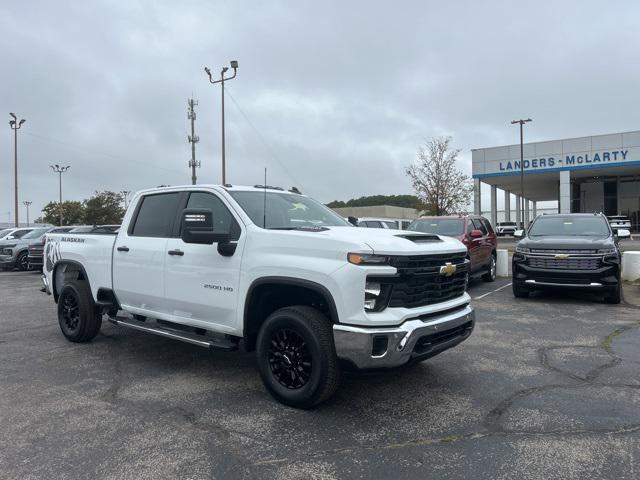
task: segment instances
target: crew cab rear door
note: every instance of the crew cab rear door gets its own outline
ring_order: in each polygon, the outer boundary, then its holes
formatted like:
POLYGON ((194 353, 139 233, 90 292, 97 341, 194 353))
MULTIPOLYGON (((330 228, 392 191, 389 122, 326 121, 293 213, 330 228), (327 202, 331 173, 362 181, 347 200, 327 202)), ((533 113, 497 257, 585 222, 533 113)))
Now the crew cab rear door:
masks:
POLYGON ((113 254, 113 287, 122 308, 136 314, 151 315, 167 310, 164 295, 164 269, 167 258, 167 242, 170 236, 174 234, 174 226, 178 219, 178 209, 184 196, 183 192, 167 192, 165 193, 153 193, 140 197, 128 227, 121 229, 116 239, 113 254))
POLYGON ((224 255, 219 252, 217 243, 209 244, 186 243, 178 236, 168 239, 165 266, 165 292, 167 303, 172 307, 169 312, 177 322, 233 333, 236 327, 241 260, 246 236, 242 222, 223 198, 210 191, 190 191, 183 207, 189 209, 195 208, 212 210, 215 233, 230 233, 230 244, 235 244, 235 251, 230 255, 224 255))

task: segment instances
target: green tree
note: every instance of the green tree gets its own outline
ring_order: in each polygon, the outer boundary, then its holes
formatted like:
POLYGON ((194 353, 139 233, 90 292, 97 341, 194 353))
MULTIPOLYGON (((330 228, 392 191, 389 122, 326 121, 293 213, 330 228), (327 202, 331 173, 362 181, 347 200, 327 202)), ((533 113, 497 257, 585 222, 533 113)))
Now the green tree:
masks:
MULTIPOLYGON (((84 207, 82 203, 78 201, 62 201, 62 225, 76 225, 82 223, 84 219, 84 207)), ((41 222, 56 225, 60 225, 60 206, 59 202, 49 202, 42 210, 41 222)))
POLYGON ((96 191, 91 198, 83 202, 84 208, 84 222, 91 225, 108 224, 120 224, 124 215, 125 211, 122 206, 123 198, 120 193, 109 191, 96 191))
POLYGON ((365 196, 355 199, 351 199, 346 202, 335 200, 326 205, 330 208, 357 207, 366 206, 371 206, 386 205, 402 207, 406 208, 423 209, 424 207, 418 197, 413 195, 375 195, 371 196, 365 196))
POLYGON ((458 169, 456 163, 460 150, 450 148, 452 137, 439 137, 431 140, 418 150, 416 161, 406 169, 406 173, 411 179, 412 185, 418 197, 425 206, 427 211, 434 215, 447 215, 457 213, 465 210, 470 201, 473 190, 473 186, 468 176, 458 169))

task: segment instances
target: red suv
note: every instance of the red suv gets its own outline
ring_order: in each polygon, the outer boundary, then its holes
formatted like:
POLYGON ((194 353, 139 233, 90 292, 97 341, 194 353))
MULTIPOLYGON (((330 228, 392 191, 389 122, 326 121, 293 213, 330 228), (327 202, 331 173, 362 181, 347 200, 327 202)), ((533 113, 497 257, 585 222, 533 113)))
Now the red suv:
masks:
POLYGON ((489 221, 484 217, 473 215, 457 216, 421 217, 415 220, 408 226, 407 230, 454 237, 458 239, 467 247, 472 276, 481 275, 484 281, 491 282, 496 279, 496 259, 497 237, 489 221))

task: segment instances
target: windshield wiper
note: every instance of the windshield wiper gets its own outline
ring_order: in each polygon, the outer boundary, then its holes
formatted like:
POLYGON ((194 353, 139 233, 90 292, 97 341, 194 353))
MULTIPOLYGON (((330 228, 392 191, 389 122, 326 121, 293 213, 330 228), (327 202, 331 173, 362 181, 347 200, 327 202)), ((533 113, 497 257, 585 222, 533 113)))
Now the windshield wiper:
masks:
POLYGON ((321 231, 328 230, 328 228, 323 226, 301 226, 299 227, 268 227, 267 230, 286 230, 307 231, 321 231))

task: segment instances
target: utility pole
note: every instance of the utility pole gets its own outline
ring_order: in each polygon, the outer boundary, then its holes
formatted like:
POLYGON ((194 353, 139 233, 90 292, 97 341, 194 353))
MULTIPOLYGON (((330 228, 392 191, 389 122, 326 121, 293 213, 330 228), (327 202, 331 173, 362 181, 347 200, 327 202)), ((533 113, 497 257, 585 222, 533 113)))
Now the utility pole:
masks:
POLYGON ((127 199, 128 195, 132 192, 125 190, 123 190, 119 192, 122 196, 123 198, 125 210, 128 206, 127 199))
POLYGON ((195 135, 195 130, 194 125, 196 117, 196 113, 193 107, 199 103, 191 97, 188 101, 189 110, 188 108, 188 119, 190 120, 191 128, 191 135, 188 136, 188 140, 191 144, 191 159, 189 162, 189 166, 192 172, 192 184, 195 185, 197 180, 196 173, 196 168, 200 166, 200 161, 197 162, 195 156, 195 144, 199 141, 199 137, 195 135))
POLYGON ((15 222, 15 227, 19 227, 18 193, 18 174, 17 151, 17 132, 22 126, 26 120, 22 119, 18 121, 17 116, 13 113, 8 113, 12 118, 9 122, 11 128, 14 132, 14 198, 15 222))
POLYGON ((26 206, 26 210, 27 226, 28 227, 30 226, 29 213, 29 207, 32 203, 32 201, 23 201, 22 203, 26 206))
POLYGON ((66 172, 71 166, 64 166, 62 167, 57 164, 50 166, 54 172, 59 174, 59 226, 62 226, 63 217, 62 198, 62 174, 66 172))
POLYGON ((222 148, 222 184, 226 185, 226 170, 225 147, 225 115, 224 102, 225 98, 224 93, 224 82, 235 78, 237 73, 238 63, 236 60, 230 61, 230 65, 233 70, 233 76, 225 78, 224 74, 228 71, 228 67, 223 67, 220 74, 220 80, 213 80, 210 69, 206 66, 204 69, 208 76, 211 84, 221 83, 221 92, 222 96, 221 109, 222 123, 221 128, 222 136, 222 140, 221 144, 222 148))
POLYGON ((524 189, 524 176, 523 153, 523 126, 524 124, 532 121, 532 119, 528 118, 527 119, 523 119, 511 121, 511 124, 519 124, 520 128, 520 180, 521 186, 520 190, 521 196, 521 204, 520 213, 523 229, 527 229, 524 223, 525 202, 524 189))

